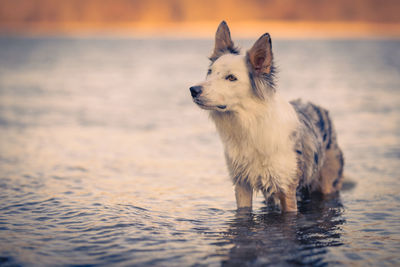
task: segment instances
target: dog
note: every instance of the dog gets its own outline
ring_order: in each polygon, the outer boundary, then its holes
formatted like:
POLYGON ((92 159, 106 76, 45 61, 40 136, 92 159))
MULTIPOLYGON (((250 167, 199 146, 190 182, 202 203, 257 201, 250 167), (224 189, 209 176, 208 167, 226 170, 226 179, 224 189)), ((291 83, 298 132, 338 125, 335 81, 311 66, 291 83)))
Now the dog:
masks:
POLYGON ((276 203, 283 212, 297 212, 297 196, 304 196, 304 192, 319 193, 323 196, 335 194, 341 189, 344 162, 343 154, 338 144, 333 124, 327 110, 312 103, 305 103, 299 100, 289 102, 283 99, 276 90, 276 69, 274 65, 271 38, 268 33, 263 34, 246 53, 242 53, 234 44, 231 38, 230 31, 225 21, 222 21, 217 29, 214 49, 210 58, 210 63, 205 81, 189 88, 193 101, 201 108, 209 111, 210 117, 214 122, 224 147, 226 163, 235 188, 237 209, 252 208, 252 196, 254 191, 262 191, 267 203, 276 203))

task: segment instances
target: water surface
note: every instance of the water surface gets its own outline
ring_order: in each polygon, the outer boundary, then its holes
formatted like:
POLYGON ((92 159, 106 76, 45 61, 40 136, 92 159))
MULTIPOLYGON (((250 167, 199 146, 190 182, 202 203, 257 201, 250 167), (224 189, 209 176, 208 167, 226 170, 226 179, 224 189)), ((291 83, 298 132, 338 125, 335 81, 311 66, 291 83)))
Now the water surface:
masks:
MULTIPOLYGON (((214 128, 206 113, 192 103, 188 87, 205 78, 209 54, 213 45, 211 40, 157 40, 52 38, 0 38, 0 264, 6 266, 61 265, 182 266, 260 266, 315 265, 400 266, 400 173, 399 169, 400 147, 400 42, 389 40, 279 40, 274 42, 275 59, 279 69, 279 91, 289 99, 301 97, 320 104, 329 109, 337 128, 339 142, 345 153, 347 187, 338 198, 326 200, 310 200, 300 203, 300 213, 296 215, 282 215, 267 211, 260 195, 256 197, 253 213, 239 215, 235 210, 235 199, 224 161, 222 147, 214 128)), ((241 43, 245 48, 251 45, 250 41, 242 39, 241 43)))

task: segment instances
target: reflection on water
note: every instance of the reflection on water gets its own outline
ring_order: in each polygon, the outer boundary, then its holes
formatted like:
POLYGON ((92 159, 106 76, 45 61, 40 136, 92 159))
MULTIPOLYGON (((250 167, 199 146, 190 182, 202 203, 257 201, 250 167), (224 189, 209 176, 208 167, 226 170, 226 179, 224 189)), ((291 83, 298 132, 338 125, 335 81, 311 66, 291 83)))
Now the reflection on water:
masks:
POLYGON ((339 199, 333 199, 329 201, 313 200, 312 202, 308 200, 300 204, 300 214, 283 214, 269 213, 265 211, 258 213, 253 213, 246 215, 240 214, 230 223, 228 232, 224 238, 228 240, 235 245, 229 250, 229 259, 222 261, 223 265, 229 266, 234 265, 241 266, 245 261, 258 266, 273 265, 283 265, 287 264, 300 265, 322 265, 339 263, 337 260, 326 258, 329 248, 343 245, 341 238, 341 225, 346 222, 343 217, 343 209, 339 199))
MULTIPOLYGON (((317 40, 275 41, 275 58, 279 67, 279 90, 290 99, 300 97, 319 103, 329 109, 337 128, 339 141, 346 157, 346 189, 337 198, 305 200, 299 205, 300 213, 295 215, 282 215, 266 209, 261 196, 257 195, 252 213, 236 213, 233 189, 226 172, 221 144, 207 115, 191 103, 188 87, 204 77, 212 42, 207 40, 51 39, 1 38, 0 43, 0 265, 89 265, 206 266, 324 265, 396 266, 400 264, 400 199, 399 195, 400 119, 400 42, 391 40, 363 40, 341 41, 317 40)), ((243 39, 244 47, 252 43, 243 39)))

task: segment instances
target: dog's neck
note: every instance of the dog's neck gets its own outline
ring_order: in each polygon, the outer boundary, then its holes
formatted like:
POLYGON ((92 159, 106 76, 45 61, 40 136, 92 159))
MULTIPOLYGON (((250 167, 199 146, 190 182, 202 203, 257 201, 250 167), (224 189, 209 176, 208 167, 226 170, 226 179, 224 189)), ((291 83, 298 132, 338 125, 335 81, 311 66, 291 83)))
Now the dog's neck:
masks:
POLYGON ((277 146, 283 142, 287 142, 287 139, 297 127, 298 119, 292 107, 288 102, 281 98, 279 94, 275 93, 267 100, 260 101, 256 100, 247 107, 241 107, 234 111, 221 112, 215 111, 211 112, 211 117, 215 122, 217 129, 223 142, 231 142, 242 145, 249 146, 266 146, 271 148, 277 146))

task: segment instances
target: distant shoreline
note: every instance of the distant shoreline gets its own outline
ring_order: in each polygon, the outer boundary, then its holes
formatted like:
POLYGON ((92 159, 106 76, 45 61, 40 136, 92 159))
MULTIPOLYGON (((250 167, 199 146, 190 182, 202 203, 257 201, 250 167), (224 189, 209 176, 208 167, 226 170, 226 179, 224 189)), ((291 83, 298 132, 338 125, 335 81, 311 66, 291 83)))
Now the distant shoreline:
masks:
MULTIPOLYGON (((219 21, 206 21, 202 22, 160 23, 99 23, 65 22, 51 23, 35 22, 12 22, 0 24, 0 36, 75 36, 88 37, 95 36, 153 38, 161 37, 164 38, 212 38, 218 25, 219 21)), ((400 39, 400 23, 382 23, 360 22, 326 22, 304 21, 254 21, 232 22, 228 21, 234 38, 254 38, 265 32, 269 32, 273 37, 285 39, 322 38, 344 38, 349 39, 363 38, 380 39, 385 38, 396 39, 400 39)))

